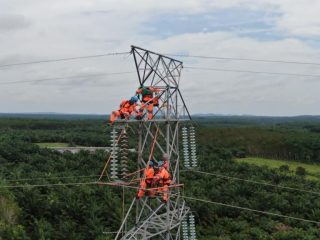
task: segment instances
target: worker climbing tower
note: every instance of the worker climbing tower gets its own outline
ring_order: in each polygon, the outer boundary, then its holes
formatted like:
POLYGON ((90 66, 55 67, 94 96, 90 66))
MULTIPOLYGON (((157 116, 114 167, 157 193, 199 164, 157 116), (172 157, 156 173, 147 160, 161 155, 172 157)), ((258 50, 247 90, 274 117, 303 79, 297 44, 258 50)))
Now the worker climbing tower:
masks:
POLYGON ((137 199, 135 194, 123 217, 123 221, 114 239, 182 239, 186 234, 185 225, 188 217, 189 209, 181 195, 183 186, 179 177, 180 167, 187 164, 187 168, 196 166, 196 152, 194 140, 194 129, 188 124, 191 118, 179 88, 181 72, 183 67, 182 62, 174 59, 133 45, 130 50, 133 56, 138 77, 137 88, 150 88, 157 89, 156 94, 157 102, 152 110, 152 119, 149 115, 150 109, 137 119, 120 119, 115 121, 111 134, 112 146, 111 153, 99 178, 99 183, 108 185, 125 187, 132 190, 136 193, 139 188, 139 182, 143 177, 143 171, 149 164, 151 159, 156 163, 161 160, 165 153, 168 157, 168 170, 171 175, 171 183, 169 187, 169 201, 163 202, 161 196, 148 196, 148 189, 144 197, 137 199), (136 155, 135 159, 128 158, 128 142, 135 142, 134 151, 136 155), (184 165, 180 157, 180 130, 182 135, 183 156, 187 159, 184 165), (109 182, 103 181, 108 174, 109 182), (110 161, 111 168, 107 168, 110 161))

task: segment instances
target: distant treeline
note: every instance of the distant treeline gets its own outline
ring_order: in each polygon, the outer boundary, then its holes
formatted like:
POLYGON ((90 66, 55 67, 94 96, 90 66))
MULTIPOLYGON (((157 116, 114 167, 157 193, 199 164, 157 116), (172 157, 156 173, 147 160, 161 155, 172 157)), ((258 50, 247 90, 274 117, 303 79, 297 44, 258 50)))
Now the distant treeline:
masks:
MULTIPOLYGON (((43 149, 32 142, 41 141, 73 141, 87 145, 108 144, 109 131, 104 120, 67 120, 0 119, 0 239, 25 240, 53 239, 57 240, 70 239, 84 240, 89 239, 113 239, 115 235, 107 235, 103 233, 117 231, 122 219, 122 189, 97 185, 24 187, 8 188, 4 186, 43 185, 97 181, 95 175, 99 174, 105 163, 106 153, 100 150, 93 154, 85 151, 76 154, 55 152, 49 149, 43 149)), ((199 160, 198 170, 217 174, 292 187, 316 192, 320 192, 319 183, 306 180, 303 176, 282 174, 279 169, 271 169, 238 163, 231 158, 242 150, 246 155, 248 151, 282 151, 290 147, 311 152, 318 140, 318 134, 299 124, 294 126, 282 125, 262 127, 252 126, 219 127, 215 124, 207 125, 200 124, 197 129, 199 160)), ((192 197, 280 214, 317 221, 320 219, 320 206, 319 195, 276 188, 264 185, 255 184, 186 171, 182 171, 180 180, 184 185, 183 195, 192 197)), ((186 204, 191 208, 196 218, 198 240, 246 240, 250 239, 265 240, 320 240, 319 226, 315 224, 245 211, 207 203, 186 200, 186 204)), ((127 210, 130 202, 136 194, 136 190, 127 190, 124 204, 127 210)), ((129 156, 129 163, 135 163, 137 156, 129 156)))
MULTIPOLYGON (((205 123, 205 122, 212 123, 232 124, 239 125, 265 124, 270 125, 270 124, 289 123, 307 123, 305 122, 314 123, 320 123, 320 116, 316 115, 287 116, 265 116, 243 115, 226 115, 204 114, 193 114, 192 117, 194 121, 205 123)), ((52 113, 0 113, 0 118, 4 118, 43 119, 48 119, 71 120, 85 120, 90 119, 103 120, 108 119, 110 113, 102 114, 74 114, 52 113)))
POLYGON ((199 127, 199 133, 204 141, 210 141, 215 147, 224 147, 232 150, 234 157, 257 156, 279 159, 294 160, 299 160, 305 162, 320 162, 320 123, 310 124, 312 123, 290 123, 286 124, 280 123, 282 124, 268 125, 261 127, 254 126, 214 127, 214 123, 209 131, 207 127, 199 127))
POLYGON ((107 122, 102 120, 93 119, 79 120, 36 119, 32 119, 26 118, 27 119, 15 118, 0 118, 0 136, 5 135, 17 139, 32 143, 45 142, 62 142, 69 143, 69 145, 98 146, 106 146, 108 143, 107 133, 109 132, 107 122))
MULTIPOLYGON (((218 116, 208 117, 195 118, 195 123, 198 128, 198 134, 201 145, 208 141, 212 142, 212 146, 230 148, 235 157, 258 156, 279 159, 294 160, 298 160, 306 162, 320 162, 320 122, 319 117, 315 116, 287 117, 256 117, 236 116, 234 117, 218 116)), ((107 119, 68 119, 67 121, 59 119, 0 118, 0 134, 5 134, 25 141, 34 143, 41 142, 64 142, 71 145, 96 146, 105 146, 109 145, 107 136, 110 131, 108 124, 107 119)))
POLYGON ((29 119, 49 119, 68 120, 76 120, 101 119, 107 119, 108 115, 90 114, 73 114, 45 113, 0 113, 0 118, 8 118, 12 119, 16 118, 29 119))

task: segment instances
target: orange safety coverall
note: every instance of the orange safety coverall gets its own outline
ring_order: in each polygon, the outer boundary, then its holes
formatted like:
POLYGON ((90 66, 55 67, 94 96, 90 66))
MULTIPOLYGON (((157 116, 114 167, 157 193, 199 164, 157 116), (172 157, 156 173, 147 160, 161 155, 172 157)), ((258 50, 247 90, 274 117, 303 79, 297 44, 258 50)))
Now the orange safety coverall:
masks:
POLYGON ((129 100, 122 100, 119 110, 113 111, 111 115, 110 116, 110 123, 113 123, 117 118, 121 117, 121 119, 129 119, 131 114, 136 111, 136 108, 137 104, 135 103, 131 104, 129 100))
POLYGON ((154 106, 158 106, 159 104, 159 97, 153 97, 153 93, 161 91, 159 89, 152 87, 147 87, 145 88, 139 88, 136 92, 136 94, 140 94, 142 95, 142 99, 141 103, 140 110, 137 115, 137 117, 142 117, 143 112, 145 108, 147 108, 148 116, 148 120, 151 120, 153 117, 153 112, 154 106), (144 94, 144 91, 147 91, 151 93, 149 94, 144 94))
MULTIPOLYGON (((150 166, 144 170, 144 177, 141 181, 140 184, 140 188, 138 192, 137 197, 140 198, 144 196, 147 188, 148 188, 152 187, 153 183, 154 173, 154 168, 151 166, 150 166)), ((154 190, 148 190, 147 196, 154 196, 154 190)))
POLYGON ((158 173, 157 173, 155 177, 155 181, 157 182, 159 187, 158 188, 158 192, 159 194, 163 193, 163 201, 168 201, 168 193, 169 189, 168 186, 169 186, 171 182, 171 178, 170 174, 166 168, 165 167, 161 167, 158 173))

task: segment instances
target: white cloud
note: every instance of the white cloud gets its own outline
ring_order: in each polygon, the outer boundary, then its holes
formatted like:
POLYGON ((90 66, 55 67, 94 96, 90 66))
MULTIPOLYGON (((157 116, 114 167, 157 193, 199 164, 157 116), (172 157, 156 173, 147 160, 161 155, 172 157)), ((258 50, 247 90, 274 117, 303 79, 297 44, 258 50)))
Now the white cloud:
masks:
POLYGON ((320 20, 319 16, 320 8, 320 2, 317 0, 296 0, 298 1, 284 0, 279 1, 277 0, 266 0, 265 3, 270 3, 276 7, 281 14, 281 17, 277 20, 277 24, 278 28, 284 31, 289 35, 302 36, 309 36, 320 37, 320 20))
MULTIPOLYGON (((301 113, 308 114, 315 113, 319 114, 316 105, 315 99, 320 100, 316 91, 310 91, 318 87, 318 83, 308 78, 258 74, 251 74, 227 72, 201 71, 187 69, 183 74, 182 89, 185 89, 186 97, 193 112, 208 112, 228 113, 232 112, 237 114, 246 113, 254 114, 255 113, 273 115, 273 114, 284 115, 288 114, 293 115, 301 113), (274 111, 273 105, 277 103, 277 111, 274 111), (288 105, 293 105, 297 108, 288 108, 288 105), (297 99, 306 99, 303 101, 297 101, 297 99), (311 105, 306 108, 307 103, 311 105)), ((188 34, 174 37, 164 40, 155 41, 150 47, 156 49, 167 52, 187 52, 191 55, 207 55, 227 57, 253 58, 260 59, 272 59, 295 60, 302 61, 308 59, 320 63, 319 50, 310 47, 299 40, 291 39, 278 40, 262 42, 248 38, 240 38, 233 34, 220 32, 221 33, 208 33, 188 34)), ((291 73, 320 74, 320 71, 316 71, 317 67, 306 65, 278 64, 280 63, 271 64, 249 62, 227 61, 197 60, 196 66, 207 67, 211 67, 221 69, 237 69, 270 72, 291 73)), ((186 66, 191 64, 185 63, 186 66)))
MULTIPOLYGON (((135 1, 127 0, 79 0, 57 1, 40 0, 20 1, 16 0, 0 1, 0 19, 7 19, 0 24, 0 49, 2 54, 0 64, 51 58, 87 55, 127 50, 131 44, 139 45, 162 53, 175 53, 184 52, 196 55, 211 55, 215 56, 308 61, 320 62, 319 49, 308 44, 300 39, 317 36, 319 23, 316 13, 320 4, 314 1, 236 0, 217 1, 205 0, 193 0, 181 1, 165 0, 161 1, 139 0, 135 1), (155 15, 179 13, 183 14, 214 13, 226 8, 237 8, 278 14, 273 21, 273 27, 285 35, 284 39, 274 38, 259 40, 249 37, 240 37, 238 30, 214 32, 186 33, 165 38, 145 33, 145 23, 153 19, 155 15)), ((307 81, 303 79, 281 76, 245 74, 207 71, 193 71, 186 68, 183 73, 182 89, 192 112, 242 113, 278 115, 295 114, 320 114, 316 103, 320 100, 315 90, 319 87, 317 81, 307 81)), ((116 107, 122 98, 131 96, 138 84, 135 75, 122 75, 99 78, 94 80, 71 80, 33 84, 0 85, 2 90, 0 97, 0 112, 16 112, 25 111, 105 113, 116 107)), ((0 69, 0 81, 23 80, 134 70, 132 57, 119 56, 77 61, 34 65, 4 69, 0 69)), ((306 65, 272 64, 191 59, 185 59, 185 65, 195 65, 220 68, 237 69, 246 69, 258 71, 289 72, 320 74, 316 67, 306 65)), ((263 15, 263 21, 270 20, 263 15)), ((248 20, 239 19, 240 23, 248 20)))

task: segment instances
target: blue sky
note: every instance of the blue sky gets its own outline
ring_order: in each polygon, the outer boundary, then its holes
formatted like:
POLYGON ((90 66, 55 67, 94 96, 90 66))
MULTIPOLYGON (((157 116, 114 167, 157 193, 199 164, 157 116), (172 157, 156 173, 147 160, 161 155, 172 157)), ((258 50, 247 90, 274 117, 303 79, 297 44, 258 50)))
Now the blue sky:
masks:
MULTIPOLYGON (((158 0, 103 0, 51 1, 47 0, 11 1, 0 0, 0 36, 1 64, 43 59, 60 58, 120 51, 129 51, 131 45, 137 45, 162 53, 180 53, 211 56, 243 58, 274 59, 293 61, 320 62, 320 47, 319 43, 320 31, 320 2, 315 0, 294 1, 290 0, 227 0, 223 1, 201 0, 158 0)), ((318 93, 319 83, 316 78, 312 79, 297 77, 247 74, 227 72, 203 71, 184 69, 181 81, 181 88, 190 109, 194 113, 250 114, 267 115, 285 115, 320 114, 318 104, 320 97, 318 93), (206 95, 206 99, 199 97, 206 95)), ((0 112, 28 112, 107 113, 117 106, 121 99, 132 95, 138 83, 135 74, 83 80, 64 80, 50 82, 1 85, 0 112)), ((132 56, 118 56, 114 57, 9 68, 0 70, 1 81, 6 82, 10 81, 96 74, 121 71, 133 71, 134 67, 132 56)), ((181 58, 187 66, 209 67, 213 68, 309 74, 320 75, 317 65, 307 65, 197 59, 181 58)))

